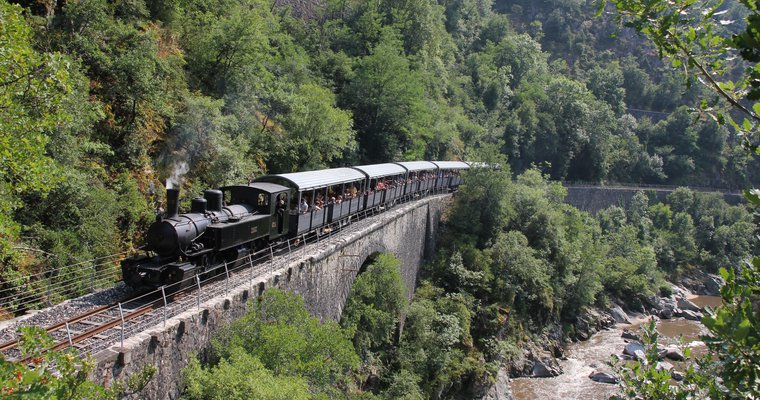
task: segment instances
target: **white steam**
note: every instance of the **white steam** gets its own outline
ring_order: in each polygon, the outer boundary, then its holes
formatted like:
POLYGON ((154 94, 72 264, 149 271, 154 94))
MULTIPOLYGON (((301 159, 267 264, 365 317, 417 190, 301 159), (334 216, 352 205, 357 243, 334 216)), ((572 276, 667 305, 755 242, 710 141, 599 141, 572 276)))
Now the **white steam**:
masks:
POLYGON ((166 181, 166 188, 169 189, 179 188, 182 183, 182 178, 189 170, 189 164, 185 161, 178 161, 174 163, 172 170, 172 174, 166 181))

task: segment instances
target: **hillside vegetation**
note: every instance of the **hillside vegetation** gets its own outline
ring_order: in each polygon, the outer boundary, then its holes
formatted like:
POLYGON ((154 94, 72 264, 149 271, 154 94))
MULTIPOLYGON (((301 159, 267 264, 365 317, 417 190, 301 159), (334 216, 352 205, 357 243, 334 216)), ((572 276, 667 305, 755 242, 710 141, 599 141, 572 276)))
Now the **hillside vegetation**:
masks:
MULTIPOLYGON (((165 182, 182 185, 185 201, 204 188, 246 181, 257 175, 353 164, 418 159, 489 160, 489 154, 503 154, 516 174, 535 167, 552 179, 684 184, 738 188, 753 181, 754 162, 725 128, 690 113, 686 106, 701 95, 700 85, 684 86, 678 70, 662 65, 651 47, 626 30, 612 40, 615 25, 606 17, 593 20, 593 1, 509 1, 467 0, 445 1, 334 1, 273 4, 264 0, 176 0, 157 2, 138 0, 83 0, 9 3, 0 2, 1 37, 0 96, 0 276, 10 290, 26 276, 133 249, 162 199, 165 182)), ((62 269, 56 276, 76 277, 79 269, 62 269)))
MULTIPOLYGON (((492 380, 502 365, 520 359, 525 342, 573 337, 585 323, 583 311, 621 299, 637 309, 652 295, 670 290, 665 280, 697 270, 715 272, 722 266, 737 270, 753 249, 754 223, 745 207, 729 207, 717 198, 680 189, 659 205, 640 193, 627 211, 614 206, 594 217, 563 204, 564 192, 558 180, 712 186, 734 190, 758 184, 758 163, 744 145, 756 148, 757 137, 736 135, 751 128, 723 124, 710 91, 695 79, 683 80, 693 63, 658 59, 672 47, 633 22, 647 37, 621 27, 611 8, 592 0, 382 0, 378 1, 130 0, 0 1, 0 287, 4 297, 22 297, 33 275, 74 283, 54 295, 63 298, 86 292, 91 260, 117 254, 103 269, 115 269, 120 254, 135 250, 170 184, 181 186, 185 203, 202 189, 246 181, 262 174, 401 160, 452 159, 498 163, 503 169, 470 172, 445 226, 445 246, 428 270, 412 304, 405 304, 392 256, 383 256, 358 279, 341 324, 320 324, 308 315, 298 297, 269 291, 242 323, 233 324, 218 340, 211 364, 192 363, 186 374, 189 398, 468 398, 492 380), (394 331, 404 317, 404 335, 394 331)), ((742 298, 741 306, 713 322, 715 330, 745 332, 758 291, 731 278, 725 298, 742 298)), ((744 31, 756 8, 753 0, 720 2, 721 21, 707 33, 726 36, 744 31)), ((713 66, 730 77, 742 75, 742 60, 727 57, 713 66)), ((706 31, 685 28, 683 37, 698 45, 706 31)), ((639 2, 609 2, 638 11, 639 2)), ((3 316, 26 311, 9 306, 3 316)), ((735 354, 745 349, 726 345, 735 354)))

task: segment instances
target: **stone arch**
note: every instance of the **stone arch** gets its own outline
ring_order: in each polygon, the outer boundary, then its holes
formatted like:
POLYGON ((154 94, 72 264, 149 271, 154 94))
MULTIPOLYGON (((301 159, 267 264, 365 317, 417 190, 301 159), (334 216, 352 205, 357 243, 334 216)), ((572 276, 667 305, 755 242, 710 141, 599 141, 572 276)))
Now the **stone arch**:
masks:
POLYGON ((352 287, 355 280, 361 273, 365 272, 367 268, 378 255, 389 252, 381 243, 371 243, 364 247, 359 254, 341 254, 337 258, 351 258, 349 262, 342 261, 342 268, 344 273, 340 289, 340 295, 337 306, 338 312, 336 316, 338 321, 342 314, 352 287))
POLYGON ((361 265, 358 270, 357 275, 353 278, 355 279, 360 275, 365 272, 366 272, 366 270, 381 254, 388 253, 387 249, 386 251, 377 251, 373 252, 366 257, 361 265))

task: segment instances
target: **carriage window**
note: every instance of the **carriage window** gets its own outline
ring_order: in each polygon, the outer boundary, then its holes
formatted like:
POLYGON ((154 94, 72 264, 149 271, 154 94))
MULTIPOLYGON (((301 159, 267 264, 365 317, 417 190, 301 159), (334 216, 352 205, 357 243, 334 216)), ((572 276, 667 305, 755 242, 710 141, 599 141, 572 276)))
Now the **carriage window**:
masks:
POLYGON ((268 196, 267 196, 263 193, 259 193, 258 196, 257 205, 261 207, 262 206, 267 206, 268 204, 268 196))

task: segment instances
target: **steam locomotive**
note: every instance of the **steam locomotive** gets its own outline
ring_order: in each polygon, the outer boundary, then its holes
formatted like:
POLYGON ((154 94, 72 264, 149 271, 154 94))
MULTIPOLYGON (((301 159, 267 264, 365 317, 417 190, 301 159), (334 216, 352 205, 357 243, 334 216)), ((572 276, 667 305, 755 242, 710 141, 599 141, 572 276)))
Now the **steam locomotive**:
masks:
POLYGON ((124 282, 134 288, 140 290, 165 286, 174 291, 193 284, 193 277, 199 275, 204 278, 226 262, 230 269, 243 264, 248 256, 273 244, 313 232, 331 224, 344 221, 365 210, 389 206, 404 198, 424 195, 432 191, 455 191, 461 182, 460 171, 470 168, 470 164, 457 161, 414 161, 359 166, 263 176, 246 185, 235 185, 204 191, 203 196, 192 199, 189 212, 179 214, 179 189, 167 189, 167 208, 164 216, 159 214, 147 232, 144 252, 125 259, 121 264, 124 282))

